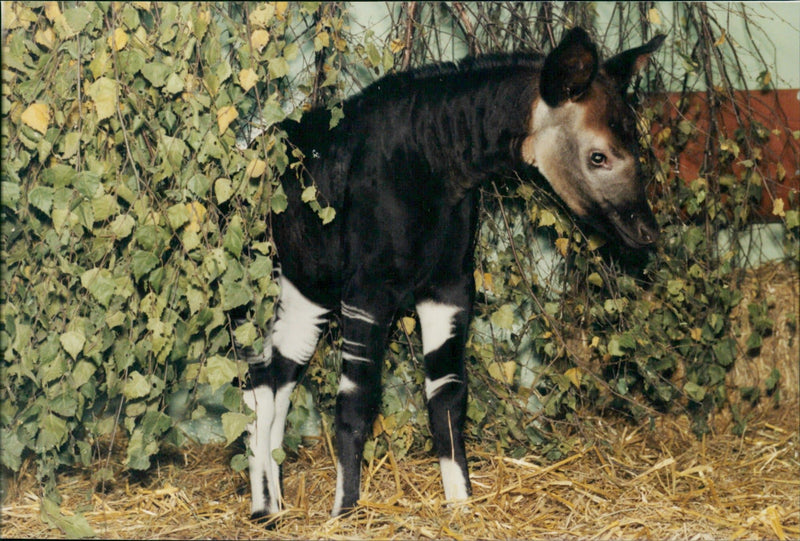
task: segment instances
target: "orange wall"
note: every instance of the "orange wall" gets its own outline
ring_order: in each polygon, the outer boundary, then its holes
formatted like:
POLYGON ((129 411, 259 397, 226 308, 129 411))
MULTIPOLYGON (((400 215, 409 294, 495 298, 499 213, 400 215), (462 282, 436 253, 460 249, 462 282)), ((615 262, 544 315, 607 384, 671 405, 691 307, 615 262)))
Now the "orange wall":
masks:
MULTIPOLYGON (((779 220, 773 213, 774 198, 784 199, 784 209, 790 209, 788 194, 793 191, 793 207, 797 208, 800 195, 800 140, 794 139, 793 132, 800 132, 800 90, 794 89, 773 91, 735 91, 734 97, 735 108, 728 99, 720 99, 720 113, 717 117, 721 133, 727 133, 732 139, 734 131, 739 124, 736 116, 745 119, 751 116, 770 131, 769 141, 762 146, 762 155, 757 170, 766 180, 760 213, 763 220, 779 220), (785 172, 782 180, 779 175, 779 162, 785 172)), ((688 182, 696 179, 703 161, 706 137, 709 132, 710 111, 706 104, 708 99, 704 92, 689 94, 689 106, 684 117, 695 126, 699 132, 680 155, 677 174, 688 182)), ((678 119, 679 112, 676 106, 680 96, 677 92, 650 98, 650 104, 661 104, 672 119, 678 119)), ((653 127, 654 149, 657 156, 663 157, 665 153, 663 145, 658 143, 658 134, 664 127, 655 123, 653 127)), ((743 148, 742 153, 732 166, 732 171, 739 178, 745 167, 736 163, 746 158, 743 148)), ((713 151, 710 159, 712 163, 720 158, 713 151)), ((719 151, 719 135, 714 142, 715 151, 719 151)))

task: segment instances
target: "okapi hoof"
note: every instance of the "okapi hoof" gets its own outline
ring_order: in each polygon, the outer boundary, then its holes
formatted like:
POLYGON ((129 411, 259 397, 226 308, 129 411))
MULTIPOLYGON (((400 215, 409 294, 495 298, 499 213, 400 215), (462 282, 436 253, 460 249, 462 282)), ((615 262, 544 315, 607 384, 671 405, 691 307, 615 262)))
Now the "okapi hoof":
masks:
POLYGON ((268 511, 257 511, 250 514, 250 520, 254 523, 262 525, 269 530, 275 530, 277 523, 277 516, 269 513, 268 511))
POLYGON ((338 510, 336 509, 332 510, 331 515, 332 518, 344 518, 352 515, 359 509, 359 505, 356 503, 349 506, 344 506, 338 510))

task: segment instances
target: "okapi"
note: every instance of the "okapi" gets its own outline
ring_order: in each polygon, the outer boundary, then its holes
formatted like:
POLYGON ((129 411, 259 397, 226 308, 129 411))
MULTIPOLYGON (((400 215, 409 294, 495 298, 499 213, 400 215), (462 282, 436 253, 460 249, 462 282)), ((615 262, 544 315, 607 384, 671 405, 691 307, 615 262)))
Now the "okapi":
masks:
POLYGON ((635 113, 624 97, 630 80, 663 41, 663 35, 599 64, 597 49, 583 29, 573 29, 548 56, 515 53, 486 56, 387 75, 341 105, 345 116, 335 128, 329 129, 330 113, 323 108, 310 110, 299 120, 282 123, 291 144, 303 151, 303 184, 316 186, 320 200, 334 207, 337 217, 326 225, 301 198, 302 186, 292 169, 283 181, 289 208, 272 217, 273 236, 280 264, 281 295, 263 353, 250 355, 245 401, 257 416, 249 426, 252 519, 267 520, 281 509, 281 470, 272 453, 281 446, 292 390, 314 352, 324 324, 333 313, 341 315, 342 365, 335 412, 335 425, 338 460, 333 517, 355 508, 359 497, 363 447, 380 406, 382 361, 390 329, 399 308, 414 304, 420 323, 426 377, 424 387, 432 435, 448 502, 467 499, 471 494, 463 432, 468 397, 464 353, 474 298, 474 248, 478 215, 478 187, 487 179, 535 167, 574 214, 616 233, 629 248, 651 245, 658 237, 657 224, 647 201, 638 159, 635 113))

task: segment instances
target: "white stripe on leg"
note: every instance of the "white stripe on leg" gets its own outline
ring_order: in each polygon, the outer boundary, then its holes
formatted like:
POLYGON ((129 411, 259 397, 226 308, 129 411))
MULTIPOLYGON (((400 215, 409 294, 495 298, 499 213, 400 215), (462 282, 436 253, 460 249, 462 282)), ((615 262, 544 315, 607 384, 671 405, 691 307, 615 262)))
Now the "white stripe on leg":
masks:
POLYGON ((344 481, 342 465, 340 461, 337 461, 337 476, 335 494, 334 504, 331 515, 335 517, 341 513, 342 509, 344 494, 344 481))
POLYGON ((435 380, 425 379, 425 391, 427 399, 430 400, 439 392, 444 385, 451 383, 456 383, 460 382, 459 377, 454 374, 449 374, 435 380))
POLYGON ((281 288, 281 292, 276 321, 273 328, 272 337, 272 343, 284 357, 298 364, 306 364, 315 351, 321 331, 321 326, 325 321, 325 316, 329 311, 306 298, 287 278, 281 275, 278 280, 281 288))
POLYGON ((453 319, 462 309, 457 306, 439 303, 434 301, 426 300, 417 304, 416 310, 420 320, 424 355, 437 350, 450 338, 454 336, 454 330, 453 319))

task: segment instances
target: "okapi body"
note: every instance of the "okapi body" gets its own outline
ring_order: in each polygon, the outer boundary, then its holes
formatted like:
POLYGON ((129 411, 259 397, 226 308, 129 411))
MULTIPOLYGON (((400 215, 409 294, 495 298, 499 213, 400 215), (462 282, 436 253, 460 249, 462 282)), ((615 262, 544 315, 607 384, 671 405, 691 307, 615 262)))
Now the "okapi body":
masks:
POLYGON ((334 129, 329 129, 330 113, 324 109, 311 110, 298 122, 284 122, 289 141, 303 152, 303 184, 317 186, 319 201, 336 209, 336 218, 326 226, 299 196, 303 188, 292 170, 282 182, 289 201, 286 211, 273 216, 273 235, 280 263, 281 296, 263 354, 251 356, 245 400, 257 415, 249 430, 252 518, 265 519, 281 510, 281 472, 271 452, 281 447, 291 391, 315 350, 322 328, 333 314, 341 316, 342 364, 335 414, 338 465, 333 516, 354 508, 359 498, 363 447, 381 403, 381 367, 390 328, 399 307, 414 305, 420 321, 428 414, 447 501, 467 499, 471 492, 463 434, 467 400, 467 378, 463 357, 474 297, 474 246, 478 216, 478 186, 488 179, 534 166, 574 213, 616 233, 631 248, 652 244, 658 236, 656 222, 648 205, 638 165, 635 115, 624 99, 629 80, 664 39, 660 37, 600 64, 595 46, 583 30, 575 29, 547 56, 514 54, 490 56, 385 76, 343 104, 344 117, 334 129))

